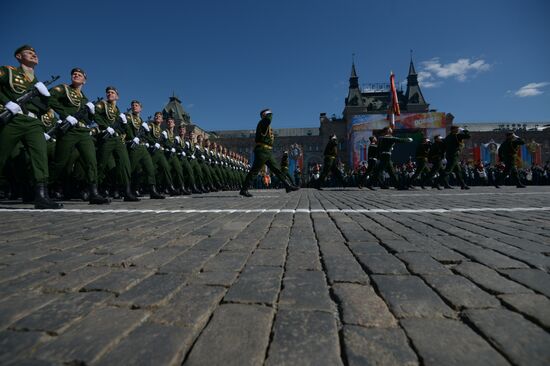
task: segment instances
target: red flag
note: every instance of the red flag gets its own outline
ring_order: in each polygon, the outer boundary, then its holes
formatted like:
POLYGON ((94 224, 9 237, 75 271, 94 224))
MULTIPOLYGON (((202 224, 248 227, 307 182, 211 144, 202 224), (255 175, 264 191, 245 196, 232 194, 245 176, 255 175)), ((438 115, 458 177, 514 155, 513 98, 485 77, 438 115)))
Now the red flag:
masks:
POLYGON ((395 115, 399 116, 400 114, 400 109, 395 84, 395 77, 393 73, 394 72, 391 72, 390 77, 390 92, 391 102, 389 110, 389 113, 391 117, 391 122, 390 127, 394 128, 395 122, 394 117, 395 115))

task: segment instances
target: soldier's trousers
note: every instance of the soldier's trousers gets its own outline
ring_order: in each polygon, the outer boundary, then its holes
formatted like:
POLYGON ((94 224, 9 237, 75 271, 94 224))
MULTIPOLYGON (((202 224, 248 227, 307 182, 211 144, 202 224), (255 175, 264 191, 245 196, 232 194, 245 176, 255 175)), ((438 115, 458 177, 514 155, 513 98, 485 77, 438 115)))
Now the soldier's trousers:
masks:
POLYGON ((282 165, 281 170, 286 177, 288 177, 289 181, 293 183, 294 185, 294 182, 289 172, 289 167, 287 166, 283 166, 282 165))
POLYGON ((336 177, 343 185, 343 178, 341 173, 337 166, 336 158, 331 156, 325 156, 324 159, 323 169, 320 176, 319 180, 319 184, 323 184, 330 171, 333 175, 335 179, 336 177))
POLYGON ((415 173, 413 175, 410 180, 411 184, 413 182, 419 177, 421 178, 421 184, 423 187, 425 180, 426 177, 422 178, 422 174, 424 173, 428 173, 427 162, 427 158, 417 158, 417 164, 415 173))
POLYGON ((63 173, 63 171, 67 169, 67 165, 75 148, 79 153, 81 161, 83 164, 87 184, 97 184, 98 178, 98 171, 95 146, 88 130, 81 130, 71 129, 57 140, 56 144, 54 169, 52 173, 52 182, 58 183, 63 173))
POLYGON ((436 159, 429 162, 433 165, 427 176, 426 181, 428 181, 432 180, 435 175, 435 174, 439 174, 438 181, 433 181, 433 186, 438 186, 439 184, 444 182, 444 171, 442 163, 442 159, 436 159))
POLYGON ((196 159, 193 159, 189 161, 190 167, 191 165, 192 170, 191 170, 195 179, 195 182, 198 188, 204 188, 205 183, 204 178, 202 173, 202 169, 201 169, 199 164, 196 159))
POLYGON ((181 162, 177 155, 174 153, 175 154, 171 154, 169 158, 167 159, 170 167, 171 167, 171 174, 176 188, 180 188, 185 186, 184 180, 184 176, 182 167, 181 162))
POLYGON ((170 167, 163 151, 157 148, 151 155, 153 164, 157 173, 161 179, 160 180, 164 184, 168 187, 173 186, 173 181, 172 176, 170 172, 170 167))
POLYGON ((31 161, 32 173, 35 183, 48 183, 49 172, 48 168, 47 149, 43 125, 41 121, 24 115, 16 115, 8 124, 4 126, 0 132, 0 172, 3 171, 7 161, 17 143, 21 141, 28 153, 31 161))
POLYGON ((145 172, 146 181, 148 185, 155 185, 156 183, 155 171, 151 156, 147 149, 144 145, 138 145, 129 150, 129 156, 130 160, 131 172, 132 176, 136 175, 137 171, 141 170, 145 172))
POLYGON ((383 179, 383 172, 386 171, 390 178, 391 183, 397 188, 399 184, 394 169, 393 164, 391 160, 391 155, 382 153, 380 156, 380 160, 377 168, 377 172, 375 174, 381 186, 384 186, 383 179))
POLYGON ((256 147, 254 151, 254 161, 252 166, 250 170, 246 176, 242 185, 241 189, 248 189, 249 186, 252 180, 256 178, 257 175, 265 164, 281 181, 286 186, 292 183, 288 181, 288 178, 283 174, 272 155, 271 150, 261 147, 256 147))
POLYGON ((448 184, 449 176, 450 174, 454 172, 456 176, 459 183, 462 187, 465 186, 465 183, 462 176, 462 172, 460 167, 458 155, 456 155, 458 154, 450 156, 446 156, 447 162, 446 169, 445 167, 444 174, 444 182, 448 184))
POLYGON ((515 161, 511 160, 503 160, 505 167, 503 171, 497 179, 497 184, 499 185, 503 185, 505 180, 506 176, 510 175, 513 184, 520 185, 521 185, 518 172, 515 161))
POLYGON ((182 157, 181 160, 181 164, 184 176, 184 178, 188 187, 192 187, 196 185, 196 182, 194 174, 193 169, 187 158, 188 157, 182 157))
POLYGON ((118 182, 117 183, 123 186, 130 184, 130 178, 131 174, 129 157, 125 144, 121 141, 119 137, 109 137, 99 146, 98 155, 98 181, 101 185, 105 179, 106 173, 110 163, 110 159, 114 159, 117 173, 118 182))

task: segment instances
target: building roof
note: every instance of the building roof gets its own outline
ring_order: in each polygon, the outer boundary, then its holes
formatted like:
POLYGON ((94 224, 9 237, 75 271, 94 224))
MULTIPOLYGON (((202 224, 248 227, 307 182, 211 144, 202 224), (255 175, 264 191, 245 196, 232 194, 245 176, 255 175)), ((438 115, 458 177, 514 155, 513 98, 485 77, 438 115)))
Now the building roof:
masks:
POLYGON ((173 117, 178 123, 190 124, 191 120, 190 116, 184 109, 179 98, 174 93, 170 98, 169 96, 169 101, 162 111, 165 118, 169 117, 173 117))

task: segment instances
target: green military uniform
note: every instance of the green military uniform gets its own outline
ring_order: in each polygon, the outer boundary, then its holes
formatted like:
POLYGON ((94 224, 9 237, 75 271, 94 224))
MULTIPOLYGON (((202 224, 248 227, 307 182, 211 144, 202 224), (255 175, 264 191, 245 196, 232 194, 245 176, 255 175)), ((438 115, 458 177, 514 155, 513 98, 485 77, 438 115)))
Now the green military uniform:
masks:
POLYGON ((215 191, 216 189, 213 184, 213 179, 210 170, 208 166, 208 159, 205 154, 205 150, 198 142, 194 147, 194 153, 197 158, 198 165, 201 172, 201 175, 203 179, 203 184, 204 188, 208 191, 215 191))
POLYGON ((399 138, 395 137, 390 134, 387 134, 378 138, 378 155, 380 160, 377 171, 376 175, 381 187, 383 188, 387 188, 382 179, 383 172, 386 171, 390 177, 392 183, 396 189, 399 189, 399 182, 395 174, 393 163, 391 159, 391 154, 395 143, 405 143, 413 141, 409 138, 399 138))
POLYGON ((195 176, 192 166, 190 162, 192 160, 189 155, 189 150, 190 143, 180 136, 180 137, 176 139, 175 147, 176 145, 177 154, 182 158, 180 159, 184 175, 184 179, 187 187, 194 193, 199 193, 195 176))
POLYGON ((196 185, 196 189, 197 193, 207 192, 205 177, 203 176, 203 172, 197 158, 197 154, 198 152, 192 142, 186 140, 185 142, 186 148, 184 148, 190 165, 192 169, 192 173, 195 179, 196 185))
POLYGON ((289 181, 292 182, 293 182, 293 180, 291 176, 289 171, 289 167, 290 163, 289 162, 289 158, 288 153, 283 153, 282 157, 281 158, 281 170, 286 177, 288 177, 289 181))
POLYGON ((173 178, 171 172, 171 168, 166 158, 164 151, 166 144, 165 138, 163 137, 160 124, 152 123, 150 126, 151 149, 152 149, 151 155, 153 164, 157 173, 157 182, 161 181, 168 190, 171 195, 176 194, 173 184, 173 178))
POLYGON ((107 170, 112 164, 112 159, 114 159, 118 183, 126 190, 126 200, 134 200, 133 194, 131 194, 130 184, 131 180, 131 166, 125 142, 126 127, 120 120, 120 111, 115 102, 110 102, 103 100, 95 104, 95 112, 94 119, 98 124, 100 133, 98 139, 99 146, 98 151, 98 180, 101 185, 105 179, 107 170), (115 130, 114 134, 110 135, 107 131, 109 127, 115 130))
POLYGON ((147 146, 150 142, 150 136, 147 130, 142 126, 144 122, 139 114, 130 113, 126 113, 127 121, 128 121, 126 131, 126 142, 129 147, 129 151, 130 167, 132 176, 136 176, 138 171, 143 171, 145 174, 145 180, 148 186, 156 185, 155 171, 151 156, 147 150, 147 146), (139 140, 137 143, 133 140, 137 138, 139 140))
MULTIPOLYGON (((20 106, 24 113, 17 114, 4 126, 0 128, 0 172, 3 170, 14 149, 18 143, 22 142, 28 153, 31 164, 32 177, 36 186, 35 199, 35 208, 61 208, 62 205, 50 201, 47 192, 47 186, 49 175, 46 140, 44 134, 44 128, 39 116, 47 112, 48 98, 40 95, 26 105, 20 106)), ((14 102, 32 88, 38 81, 35 76, 25 72, 22 66, 18 68, 3 65, 0 69, 0 112, 5 110, 5 105, 9 102, 14 102)))
POLYGON ((498 154, 499 158, 504 164, 504 171, 500 175, 495 185, 498 189, 500 184, 502 186, 507 175, 510 175, 513 181, 516 185, 516 187, 521 188, 525 187, 521 182, 519 178, 517 167, 517 155, 521 145, 524 145, 525 143, 522 139, 518 138, 514 138, 513 133, 508 133, 507 138, 500 146, 498 150, 498 154))
POLYGON ((428 158, 429 153, 431 145, 428 140, 418 145, 416 151, 415 155, 416 161, 416 168, 415 172, 409 181, 414 182, 420 176, 420 186, 425 189, 424 184, 426 176, 425 174, 429 171, 427 166, 428 158))
MULTIPOLYGON (((88 120, 80 119, 77 124, 68 129, 66 133, 57 136, 56 150, 55 154, 56 158, 52 176, 52 182, 58 183, 61 178, 63 171, 67 168, 67 164, 74 150, 77 150, 84 167, 86 182, 90 185, 97 185, 98 177, 98 172, 95 147, 88 125, 88 120)), ((73 116, 80 110, 87 107, 88 100, 84 93, 69 85, 62 84, 53 88, 51 91, 50 105, 63 121, 69 116, 73 116)))
POLYGON ((459 158, 460 153, 464 146, 464 140, 469 139, 470 135, 466 129, 458 133, 458 129, 454 130, 444 139, 445 147, 445 155, 447 162, 447 164, 443 174, 444 184, 446 188, 450 188, 448 181, 450 174, 454 172, 460 184, 462 189, 470 189, 465 183, 462 175, 459 158))
POLYGON ((428 156, 428 161, 432 166, 425 181, 431 181, 437 173, 439 175, 438 180, 433 180, 432 187, 435 188, 440 189, 440 182, 444 183, 443 176, 444 178, 444 170, 442 161, 444 156, 445 150, 445 145, 443 141, 435 139, 429 151, 428 156))
POLYGON ((342 174, 338 168, 337 163, 337 149, 338 143, 335 135, 329 139, 329 141, 325 147, 324 154, 324 158, 323 169, 316 185, 316 188, 320 188, 324 182, 329 173, 332 172, 333 176, 339 180, 343 185, 343 179, 342 174))
POLYGON ((181 161, 178 156, 178 142, 174 133, 173 129, 166 129, 167 137, 165 141, 166 154, 168 163, 171 168, 171 173, 177 190, 184 194, 189 194, 185 186, 184 174, 182 165, 181 161))
POLYGON ((288 191, 296 189, 280 169, 273 156, 272 155, 272 150, 274 139, 274 135, 271 126, 271 119, 266 115, 262 115, 262 119, 258 123, 255 136, 255 141, 256 145, 254 151, 254 161, 252 166, 245 178, 241 188, 240 194, 246 196, 252 196, 248 192, 248 188, 253 179, 255 179, 257 175, 265 164, 269 168, 271 172, 275 174, 284 185, 288 191))
POLYGON ((368 159, 367 164, 367 170, 365 171, 365 175, 367 179, 366 187, 373 190, 373 182, 375 182, 377 178, 375 173, 377 172, 377 163, 379 158, 378 153, 378 147, 377 143, 371 141, 367 150, 367 155, 368 159))

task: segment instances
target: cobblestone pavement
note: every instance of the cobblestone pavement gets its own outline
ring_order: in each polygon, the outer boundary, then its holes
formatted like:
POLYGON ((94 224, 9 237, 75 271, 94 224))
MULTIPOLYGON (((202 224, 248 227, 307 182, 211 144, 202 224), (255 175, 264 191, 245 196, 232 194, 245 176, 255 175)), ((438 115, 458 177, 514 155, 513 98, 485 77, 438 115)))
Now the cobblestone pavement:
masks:
POLYGON ((54 365, 67 363, 93 365, 343 365, 550 365, 550 187, 530 187, 522 191, 508 186, 499 191, 489 187, 469 190, 362 191, 357 189, 315 191, 305 189, 288 194, 280 190, 252 191, 255 197, 247 199, 230 192, 133 203, 116 202, 106 207, 67 202, 64 210, 52 212, 25 210, 31 206, 0 201, 0 364, 54 365))

